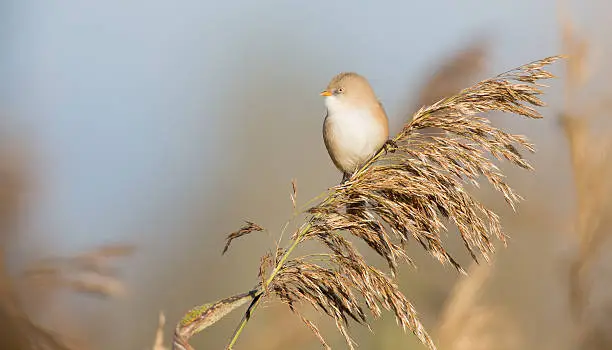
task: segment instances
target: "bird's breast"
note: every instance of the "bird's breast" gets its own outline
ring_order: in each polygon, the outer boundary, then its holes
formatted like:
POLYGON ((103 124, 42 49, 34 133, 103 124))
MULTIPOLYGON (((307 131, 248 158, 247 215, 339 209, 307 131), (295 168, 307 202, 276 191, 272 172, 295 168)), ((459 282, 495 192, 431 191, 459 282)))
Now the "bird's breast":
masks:
POLYGON ((385 125, 382 125, 380 120, 366 110, 340 110, 342 111, 329 112, 324 124, 324 129, 326 145, 333 161, 340 170, 347 172, 353 172, 362 164, 381 148, 387 138, 385 125))

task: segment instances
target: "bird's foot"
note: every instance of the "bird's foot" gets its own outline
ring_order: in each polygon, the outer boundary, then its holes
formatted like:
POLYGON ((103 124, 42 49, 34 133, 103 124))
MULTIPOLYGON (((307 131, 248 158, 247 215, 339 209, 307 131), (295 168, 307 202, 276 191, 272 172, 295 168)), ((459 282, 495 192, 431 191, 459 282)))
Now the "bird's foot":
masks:
POLYGON ((393 153, 398 149, 398 145, 397 144, 394 140, 390 139, 388 140, 387 140, 383 146, 383 148, 385 151, 385 153, 393 153))
POLYGON ((350 179, 351 175, 350 173, 345 172, 344 171, 342 180, 340 184, 341 185, 342 185, 350 179))

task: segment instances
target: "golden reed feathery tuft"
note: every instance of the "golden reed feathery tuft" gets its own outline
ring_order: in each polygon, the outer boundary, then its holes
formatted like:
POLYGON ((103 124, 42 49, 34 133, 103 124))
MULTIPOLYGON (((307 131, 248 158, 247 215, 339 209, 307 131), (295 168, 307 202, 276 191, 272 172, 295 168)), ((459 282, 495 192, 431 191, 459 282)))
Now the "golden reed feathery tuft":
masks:
POLYGON ((403 248, 411 239, 419 242, 426 251, 443 263, 448 263, 463 272, 462 266, 446 251, 441 238, 448 222, 457 227, 465 245, 475 261, 480 255, 488 261, 494 247, 491 241, 494 237, 506 242, 497 214, 485 207, 468 193, 466 184, 477 185, 482 176, 501 194, 512 208, 521 198, 504 180, 504 175, 488 156, 508 161, 522 168, 532 169, 520 153, 522 149, 533 153, 534 149, 524 136, 509 134, 491 125, 483 113, 500 111, 532 118, 542 118, 534 108, 545 105, 539 98, 542 93, 539 81, 554 77, 543 68, 561 57, 550 57, 520 67, 479 83, 458 93, 419 110, 392 141, 392 145, 379 152, 343 184, 333 187, 319 203, 306 211, 307 219, 293 235, 286 249, 278 249, 262 258, 259 284, 241 323, 226 348, 232 348, 252 314, 261 302, 275 296, 295 311, 326 348, 328 347, 317 327, 295 308, 300 304, 308 304, 331 317, 351 349, 355 347, 347 329, 349 320, 369 326, 367 313, 379 318, 383 309, 391 311, 404 330, 409 329, 430 349, 437 348, 419 320, 415 309, 396 284, 395 273, 401 262, 413 263, 403 248), (342 232, 346 232, 366 243, 388 263, 389 273, 370 265, 342 232), (293 257, 296 248, 306 241, 317 241, 329 250, 325 253, 293 257), (357 202, 367 202, 366 210, 357 215, 346 213, 345 208, 357 202), (440 135, 428 136, 424 131, 431 128, 442 130, 440 135))

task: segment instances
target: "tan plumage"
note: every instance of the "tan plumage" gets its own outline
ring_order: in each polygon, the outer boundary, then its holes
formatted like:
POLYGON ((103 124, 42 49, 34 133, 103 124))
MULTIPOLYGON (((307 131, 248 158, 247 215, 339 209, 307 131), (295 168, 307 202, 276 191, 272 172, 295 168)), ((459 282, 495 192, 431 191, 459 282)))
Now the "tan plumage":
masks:
POLYGON ((336 167, 342 172, 345 180, 378 151, 383 147, 388 138, 388 120, 384 108, 377 98, 368 81, 363 77, 354 72, 337 74, 330 82, 326 90, 321 93, 325 98, 327 113, 323 127, 323 136, 326 147, 331 158, 336 167))

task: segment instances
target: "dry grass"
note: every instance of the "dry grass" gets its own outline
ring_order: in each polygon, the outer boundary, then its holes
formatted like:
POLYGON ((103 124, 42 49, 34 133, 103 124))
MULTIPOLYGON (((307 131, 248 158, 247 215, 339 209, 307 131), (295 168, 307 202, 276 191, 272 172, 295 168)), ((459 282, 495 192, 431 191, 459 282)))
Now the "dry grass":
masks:
POLYGON ((264 230, 263 228, 256 224, 252 222, 247 221, 246 224, 237 231, 232 233, 227 236, 226 240, 226 244, 223 250, 222 254, 225 254, 228 250, 233 240, 248 234, 255 231, 260 232, 264 230))
POLYGON ((584 298, 588 291, 584 290, 588 272, 591 264, 597 257, 598 248, 610 232, 603 223, 612 208, 612 202, 609 198, 612 188, 610 177, 612 173, 612 142, 608 135, 600 136, 596 135, 590 130, 594 114, 602 111, 585 111, 576 100, 576 96, 588 80, 585 72, 587 64, 588 46, 586 40, 579 37, 572 23, 568 17, 563 17, 561 21, 563 32, 563 39, 564 49, 570 56, 566 72, 568 79, 565 84, 566 98, 565 110, 559 119, 568 142, 577 200, 577 209, 575 221, 575 231, 578 235, 580 240, 579 254, 572 266, 570 277, 570 285, 572 308, 575 316, 579 317, 584 307, 584 298))
MULTIPOLYGON (((294 233, 287 249, 279 249, 264 256, 260 269, 261 281, 257 294, 227 348, 232 348, 251 315, 262 301, 275 296, 295 311, 324 346, 328 347, 319 329, 299 312, 297 305, 308 304, 332 318, 351 350, 355 344, 348 332, 349 321, 368 326, 368 314, 377 319, 384 309, 390 311, 404 330, 411 330, 421 342, 431 349, 437 348, 419 320, 415 309, 396 284, 395 273, 402 262, 413 263, 404 250, 412 239, 443 264, 449 264, 462 271, 462 267, 446 249, 442 237, 450 224, 456 226, 467 249, 475 261, 481 256, 487 261, 494 250, 493 239, 505 240, 498 216, 475 199, 468 191, 469 186, 477 186, 482 177, 514 208, 520 198, 504 180, 504 176, 491 159, 506 160, 524 169, 532 169, 521 153, 521 149, 533 153, 533 147, 523 136, 510 134, 492 126, 482 113, 500 111, 532 118, 542 117, 534 108, 545 104, 539 99, 541 92, 538 81, 553 77, 543 68, 559 58, 551 57, 523 66, 482 82, 420 110, 392 141, 393 146, 378 153, 346 182, 331 189, 320 203, 308 209, 306 222, 294 233), (386 261, 389 271, 383 271, 367 261, 343 232, 364 242, 386 261), (327 248, 327 252, 294 257, 297 248, 307 241, 315 241, 327 248), (357 202, 367 203, 366 209, 357 213, 346 213, 345 208, 357 202), (429 137, 422 132, 430 127, 444 131, 440 136, 429 137)), ((185 326, 196 327, 192 323, 181 321, 185 326)))
POLYGON ((125 287, 118 274, 118 270, 110 265, 119 258, 131 255, 135 248, 128 245, 118 244, 102 246, 91 251, 80 254, 74 257, 57 257, 44 259, 34 263, 24 271, 23 277, 30 288, 67 288, 76 292, 90 294, 106 298, 119 297, 125 295, 125 287))
MULTIPOLYGON (((72 258, 60 258, 46 259, 34 265, 23 274, 20 284, 27 289, 32 289, 47 296, 60 288, 68 288, 73 291, 82 294, 92 294, 99 297, 110 298, 115 298, 123 294, 125 288, 123 283, 116 274, 116 270, 108 264, 116 258, 130 254, 133 248, 123 245, 112 245, 99 248, 72 258)), ((2 270, 3 274, 0 278, 3 286, 0 300, 2 307, 2 314, 10 322, 19 339, 14 340, 20 343, 18 349, 65 350, 85 349, 90 347, 70 336, 57 332, 35 322, 24 310, 18 290, 14 285, 15 279, 8 276, 6 270, 2 270)))
POLYGON ((125 245, 109 245, 69 258, 55 258, 42 260, 34 264, 19 276, 15 277, 10 275, 6 263, 9 248, 19 232, 18 225, 24 195, 30 187, 31 181, 28 170, 29 160, 27 152, 19 152, 22 148, 4 144, 0 148, 0 333, 0 343, 6 348, 24 350, 40 349, 45 350, 64 350, 85 349, 90 347, 70 336, 56 331, 35 322, 25 310, 30 303, 24 302, 24 291, 37 293, 36 303, 49 300, 50 296, 60 288, 67 288, 82 294, 93 294, 107 298, 117 297, 123 293, 125 288, 118 275, 118 271, 110 265, 116 258, 131 255, 133 247, 125 245))
POLYGON ((469 276, 465 276, 457 282, 446 304, 437 329, 440 347, 449 350, 523 349, 521 342, 521 334, 505 310, 498 306, 494 306, 482 301, 486 286, 494 270, 494 265, 480 265, 473 263, 469 270, 469 276))
POLYGON ((607 95, 599 100, 580 101, 578 97, 584 88, 590 81, 588 74, 589 43, 579 35, 567 13, 562 13, 561 20, 564 50, 570 57, 566 72, 567 80, 565 86, 565 105, 560 121, 568 143, 576 197, 576 213, 574 219, 574 231, 578 240, 578 252, 570 265, 569 280, 570 304, 578 335, 578 344, 581 349, 608 349, 612 344, 609 334, 609 320, 602 320, 600 313, 609 314, 609 300, 594 301, 592 286, 595 276, 596 264, 602 257, 602 248, 609 239, 612 225, 612 133, 608 130, 599 128, 598 132, 594 132, 598 116, 608 117, 607 95))

